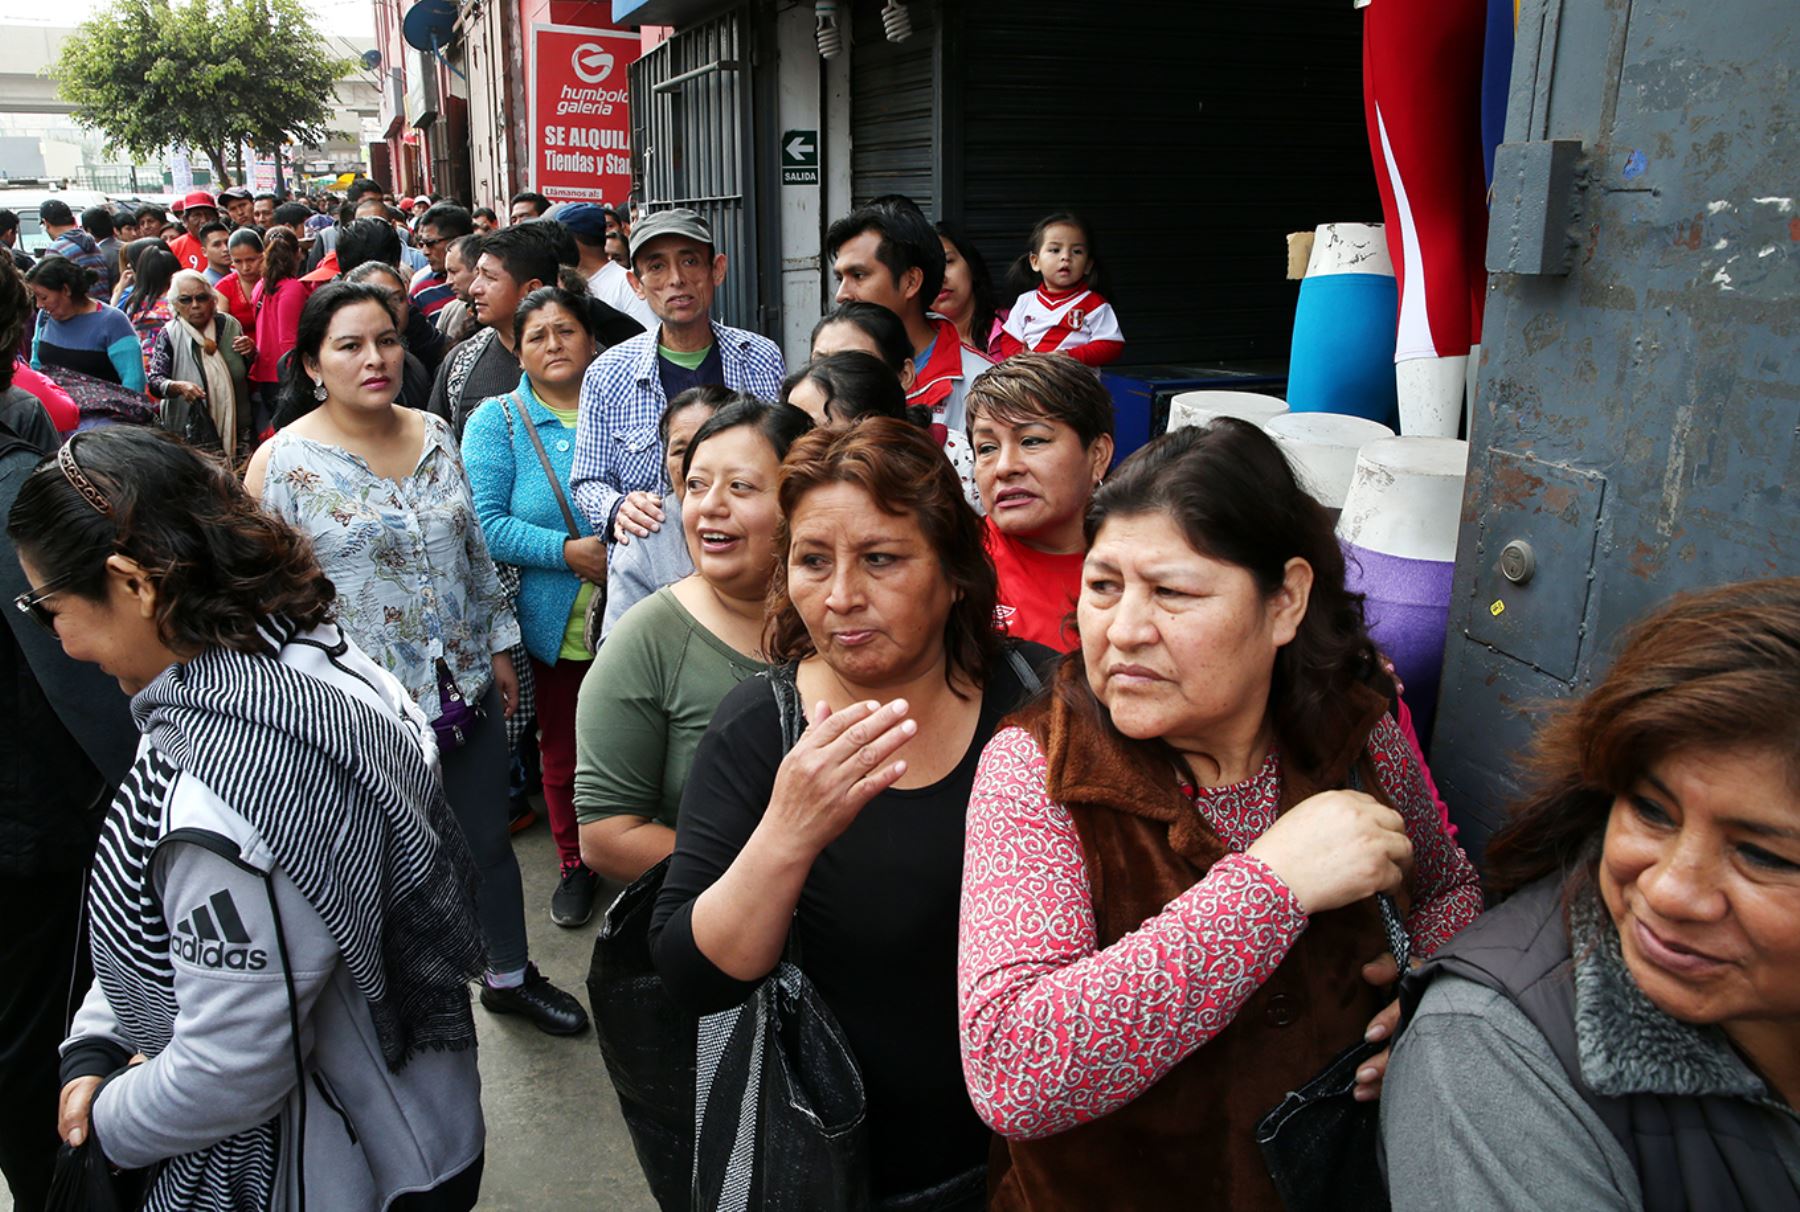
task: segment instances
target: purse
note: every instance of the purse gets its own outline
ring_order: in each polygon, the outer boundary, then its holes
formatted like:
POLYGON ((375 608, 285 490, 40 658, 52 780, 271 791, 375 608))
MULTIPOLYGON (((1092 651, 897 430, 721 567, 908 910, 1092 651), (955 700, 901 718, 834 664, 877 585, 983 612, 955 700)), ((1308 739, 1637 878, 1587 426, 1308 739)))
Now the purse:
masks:
MULTIPOLYGON (((531 441, 542 469, 552 489, 564 519, 566 529, 571 540, 579 540, 582 536, 573 511, 561 484, 551 465, 545 448, 534 424, 530 422, 527 412, 522 403, 518 405, 521 423, 531 441)), ((592 597, 584 626, 584 643, 590 655, 597 650, 596 602, 603 607, 606 588, 602 585, 592 597)), ((509 435, 512 429, 511 405, 517 401, 516 395, 502 399, 501 408, 508 425, 509 435)), ((518 573, 514 568, 511 589, 512 597, 517 597, 518 573)))
MULTIPOLYGON (((645 1177, 663 1212, 697 1208, 738 1212, 754 1209, 860 1212, 871 1205, 865 1093, 858 1066, 841 1028, 798 964, 798 943, 791 930, 785 957, 745 1003, 724 1012, 698 1017, 678 1009, 655 973, 648 942, 649 923, 671 859, 666 859, 629 886, 607 910, 594 948, 588 986, 600 1048, 645 1177)), ((802 733, 804 717, 791 667, 768 671, 780 713, 784 755, 802 733)))
MULTIPOLYGON (((1380 1159, 1379 1103, 1354 1100, 1357 1070, 1394 1041, 1390 1038, 1376 1041, 1359 1041, 1333 1058, 1317 1076, 1289 1094, 1257 1124, 1254 1135, 1278 1194, 1288 1212, 1384 1212, 1391 1207, 1380 1159)), ((1392 897, 1382 892, 1375 897, 1389 945, 1401 974, 1410 968, 1411 945, 1404 921, 1392 897)), ((1348 786, 1360 790, 1361 779, 1353 766, 1348 786)))
POLYGON ((138 1207, 142 1197, 146 1171, 114 1171, 91 1133, 79 1146, 60 1145, 54 1165, 50 1186, 43 1206, 44 1212, 123 1212, 138 1207))
POLYGON ((440 714, 430 722, 437 737, 439 752, 450 752, 461 748, 467 741, 475 725, 484 715, 479 706, 471 703, 463 696, 446 662, 441 657, 436 660, 437 679, 440 702, 440 714))

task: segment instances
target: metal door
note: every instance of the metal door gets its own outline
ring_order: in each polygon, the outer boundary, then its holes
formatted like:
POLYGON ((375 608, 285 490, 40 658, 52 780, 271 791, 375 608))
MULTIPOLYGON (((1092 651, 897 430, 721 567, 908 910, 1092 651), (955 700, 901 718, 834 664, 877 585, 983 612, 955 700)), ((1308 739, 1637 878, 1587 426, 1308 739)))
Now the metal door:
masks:
POLYGON ((678 206, 694 209, 712 226, 716 249, 729 257, 727 277, 714 299, 713 317, 721 323, 759 330, 757 220, 753 176, 752 32, 741 9, 679 32, 637 60, 630 68, 634 193, 649 210, 678 206))
POLYGON ((1497 158, 1488 263, 1492 276, 1432 769, 1475 853, 1520 785, 1520 760, 1547 702, 1583 694, 1606 669, 1619 630, 1673 593, 1728 581, 1800 573, 1800 218, 1792 188, 1800 172, 1800 144, 1785 135, 1800 92, 1793 0, 1723 0, 1698 8, 1679 0, 1526 0, 1521 9, 1506 142, 1497 158))

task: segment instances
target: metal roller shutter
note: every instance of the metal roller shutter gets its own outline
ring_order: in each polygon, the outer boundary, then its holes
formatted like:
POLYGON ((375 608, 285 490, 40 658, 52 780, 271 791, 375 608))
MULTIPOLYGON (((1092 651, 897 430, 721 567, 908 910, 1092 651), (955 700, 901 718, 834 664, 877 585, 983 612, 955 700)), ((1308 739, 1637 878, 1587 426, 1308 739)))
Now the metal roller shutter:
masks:
POLYGON ((851 123, 852 127, 852 195, 857 206, 883 193, 903 193, 913 198, 927 214, 936 217, 941 194, 941 146, 938 97, 937 6, 935 0, 909 0, 914 34, 902 43, 887 42, 880 18, 879 0, 856 0, 852 7, 851 123))
POLYGON ((1359 14, 1347 0, 1295 0, 1273 5, 1195 3, 1191 0, 1144 0, 1100 10, 1089 0, 983 0, 956 5, 944 21, 943 42, 960 64, 950 132, 960 140, 961 190, 953 208, 1001 278, 1039 216, 1071 205, 1094 223, 1103 266, 1102 289, 1117 302, 1130 364, 1286 358, 1297 285, 1284 280, 1284 234, 1328 221, 1381 219, 1362 118, 1359 14))

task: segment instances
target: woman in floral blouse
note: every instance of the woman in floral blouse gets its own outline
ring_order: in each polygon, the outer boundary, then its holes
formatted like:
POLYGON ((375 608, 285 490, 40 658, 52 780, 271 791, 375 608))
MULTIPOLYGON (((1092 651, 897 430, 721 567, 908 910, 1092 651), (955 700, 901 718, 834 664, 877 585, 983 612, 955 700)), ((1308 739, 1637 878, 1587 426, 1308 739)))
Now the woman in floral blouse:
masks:
POLYGON ((363 650, 397 677, 429 718, 437 719, 446 792, 482 873, 478 909, 490 960, 481 1000, 493 1012, 522 1014, 551 1034, 574 1034, 586 1028, 586 1013, 573 997, 551 985, 529 961, 520 875, 506 821, 508 762, 501 718, 517 705, 518 679, 506 651, 520 636, 483 538, 455 440, 441 418, 396 405, 405 350, 383 293, 372 286, 333 283, 314 293, 301 314, 294 356, 288 362, 283 410, 299 417, 259 449, 248 470, 247 484, 269 510, 312 537, 321 567, 337 586, 339 622, 363 650))
MULTIPOLYGON (((1344 590, 1344 562, 1326 513, 1301 490, 1280 451, 1258 428, 1234 420, 1173 432, 1131 457, 1093 495, 1077 610, 1080 648, 1066 657, 1050 694, 1010 719, 985 747, 968 806, 959 963, 962 1060, 975 1109, 1007 1140, 991 1209, 1281 1209, 1253 1133, 1258 1120, 1353 1043, 1388 1038, 1398 1014, 1390 988, 1398 976, 1374 897, 1385 892, 1399 900, 1415 954, 1430 954, 1481 911, 1476 874, 1439 813, 1396 695, 1365 630, 1360 598, 1344 590)), ((1357 1072, 1357 1099, 1376 1097, 1387 1062, 1383 1052, 1357 1072)))

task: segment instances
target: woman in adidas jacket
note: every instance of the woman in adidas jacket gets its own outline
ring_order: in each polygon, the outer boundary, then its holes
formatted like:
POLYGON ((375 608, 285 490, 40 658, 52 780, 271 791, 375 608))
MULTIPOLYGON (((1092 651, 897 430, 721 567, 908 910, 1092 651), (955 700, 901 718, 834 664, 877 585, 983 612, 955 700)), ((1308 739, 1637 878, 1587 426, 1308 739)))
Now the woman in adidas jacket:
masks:
POLYGON ((64 1045, 59 1131, 70 1144, 97 1147, 119 1168, 145 1171, 145 1209, 472 1209, 478 1193, 485 1137, 467 980, 482 969, 466 848, 444 802, 431 731, 402 688, 330 622, 334 592, 299 535, 262 513, 227 469, 154 430, 120 427, 79 436, 23 484, 8 525, 31 589, 21 606, 55 631, 70 657, 96 663, 128 692, 142 737, 136 761, 107 813, 89 891, 95 983, 64 1045))

